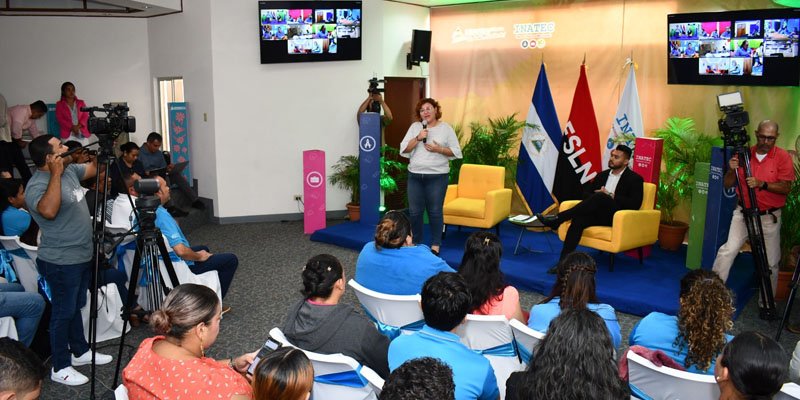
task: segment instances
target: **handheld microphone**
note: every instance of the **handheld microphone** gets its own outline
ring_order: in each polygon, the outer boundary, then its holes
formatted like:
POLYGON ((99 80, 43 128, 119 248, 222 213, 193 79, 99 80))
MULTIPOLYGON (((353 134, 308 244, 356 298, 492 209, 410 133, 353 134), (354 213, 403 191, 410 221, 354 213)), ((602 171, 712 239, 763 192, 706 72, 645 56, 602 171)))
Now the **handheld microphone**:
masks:
MULTIPOLYGON (((423 120, 422 123, 423 130, 427 129, 427 121, 425 120, 423 120)), ((425 138, 423 138, 422 141, 424 144, 427 143, 427 137, 425 138)))

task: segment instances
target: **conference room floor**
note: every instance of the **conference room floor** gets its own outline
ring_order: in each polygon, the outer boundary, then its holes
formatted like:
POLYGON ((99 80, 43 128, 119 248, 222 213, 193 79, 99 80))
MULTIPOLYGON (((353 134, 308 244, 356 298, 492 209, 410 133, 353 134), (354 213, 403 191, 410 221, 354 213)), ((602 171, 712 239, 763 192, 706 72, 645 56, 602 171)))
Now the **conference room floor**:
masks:
MULTIPOLYGON (((286 310, 290 304, 300 297, 299 291, 301 286, 300 273, 305 261, 315 254, 328 253, 337 257, 343 262, 348 279, 353 276, 357 252, 325 244, 311 242, 303 232, 302 221, 221 225, 207 224, 194 230, 187 235, 192 245, 207 244, 213 252, 234 252, 239 258, 240 264, 231 288, 224 301, 233 310, 224 316, 217 341, 206 354, 216 358, 225 358, 257 350, 267 336, 270 329, 282 324, 286 310)), ((97 367, 96 399, 113 399, 113 377, 119 340, 99 343, 100 352, 114 355, 115 361, 108 365, 97 367)), ((773 336, 779 321, 770 322, 759 320, 757 303, 754 297, 734 325, 733 333, 749 330, 757 330, 773 336)), ((41 399, 89 399, 90 385, 70 387, 51 382, 48 375, 43 386, 41 399)), ((123 369, 143 339, 153 334, 145 324, 130 331, 125 340, 126 346, 123 352, 123 369)), ((627 352, 627 336, 640 317, 627 314, 618 313, 623 339, 618 355, 627 352)), ((522 308, 527 309, 544 297, 540 294, 520 291, 522 308)), ((791 353, 800 337, 785 331, 780 341, 787 353, 791 353)), ((357 299, 349 289, 342 300, 347 303, 357 305, 357 299)), ((89 365, 75 368, 89 376, 89 365)), ((341 221, 328 221, 333 224, 341 221)))

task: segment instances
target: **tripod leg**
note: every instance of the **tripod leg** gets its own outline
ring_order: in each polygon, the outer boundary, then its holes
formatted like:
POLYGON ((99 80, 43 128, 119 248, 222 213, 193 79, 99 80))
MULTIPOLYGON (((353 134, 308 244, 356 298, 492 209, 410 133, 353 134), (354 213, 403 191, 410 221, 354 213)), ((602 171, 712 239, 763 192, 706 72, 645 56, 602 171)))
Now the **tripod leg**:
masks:
POLYGON ((125 300, 125 304, 122 313, 123 324, 119 347, 118 348, 118 354, 115 371, 113 388, 117 388, 121 364, 123 350, 127 328, 130 316, 130 312, 134 303, 136 294, 136 289, 138 285, 138 279, 142 256, 143 242, 142 238, 137 238, 137 246, 134 257, 129 284, 128 298, 125 300))
POLYGON ((775 340, 779 342, 782 332, 786 326, 790 317, 793 304, 797 290, 800 278, 800 256, 798 256, 794 271, 790 285, 791 289, 788 297, 786 306, 780 323, 778 329, 776 333, 775 340))

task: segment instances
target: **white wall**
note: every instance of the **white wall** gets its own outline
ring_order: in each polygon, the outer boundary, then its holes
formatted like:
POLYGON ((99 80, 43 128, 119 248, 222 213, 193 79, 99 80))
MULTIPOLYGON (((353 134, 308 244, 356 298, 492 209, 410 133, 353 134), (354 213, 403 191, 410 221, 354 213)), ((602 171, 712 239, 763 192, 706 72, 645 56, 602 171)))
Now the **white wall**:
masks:
POLYGON ((4 93, 9 105, 30 103, 40 99, 48 103, 55 103, 60 97, 60 85, 65 81, 72 81, 76 86, 78 96, 92 106, 114 101, 127 101, 133 115, 137 120, 137 132, 134 137, 140 142, 153 128, 153 116, 151 105, 152 89, 146 83, 149 79, 149 66, 147 20, 127 18, 0 16, 0 86, 0 93, 4 93))
POLYGON ((383 47, 384 76, 403 77, 413 77, 428 76, 427 63, 423 63, 419 66, 412 66, 412 70, 406 69, 406 54, 410 52, 410 47, 413 29, 430 30, 430 8, 388 1, 384 3, 383 32, 384 30, 383 47))

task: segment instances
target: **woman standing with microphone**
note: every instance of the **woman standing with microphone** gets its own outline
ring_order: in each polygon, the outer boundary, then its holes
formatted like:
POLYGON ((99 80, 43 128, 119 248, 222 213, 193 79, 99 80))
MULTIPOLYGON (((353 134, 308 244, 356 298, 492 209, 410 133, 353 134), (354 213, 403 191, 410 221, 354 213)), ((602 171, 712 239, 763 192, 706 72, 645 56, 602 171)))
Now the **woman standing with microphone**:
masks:
POLYGON ((401 155, 410 159, 408 169, 408 183, 407 187, 409 210, 412 228, 412 236, 414 244, 422 243, 423 236, 423 215, 427 210, 431 232, 431 251, 438 256, 440 250, 443 227, 443 204, 449 179, 449 160, 462 158, 461 149, 453 128, 441 119, 442 115, 439 103, 430 97, 419 101, 415 108, 417 121, 411 125, 400 145, 401 155))

